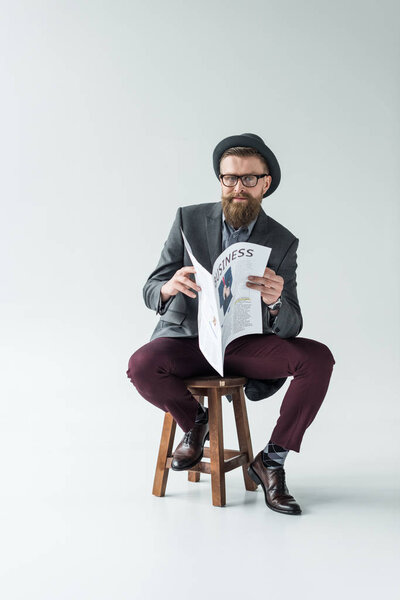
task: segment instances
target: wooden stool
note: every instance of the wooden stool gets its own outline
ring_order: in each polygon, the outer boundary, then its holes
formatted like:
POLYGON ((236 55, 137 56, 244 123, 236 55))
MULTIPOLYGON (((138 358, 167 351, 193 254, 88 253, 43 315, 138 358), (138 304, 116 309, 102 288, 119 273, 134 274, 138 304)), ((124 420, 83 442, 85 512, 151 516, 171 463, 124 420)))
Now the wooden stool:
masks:
MULTIPOLYGON (((194 482, 199 482, 201 472, 211 474, 212 502, 214 506, 224 506, 226 502, 225 481, 225 473, 241 466, 243 470, 244 483, 246 490, 255 491, 257 486, 248 475, 247 470, 248 464, 253 461, 253 454, 243 387, 247 380, 242 377, 222 377, 202 377, 186 379, 185 383, 189 390, 199 402, 204 403, 204 397, 208 396, 209 434, 209 447, 204 447, 204 458, 210 458, 210 462, 201 461, 188 471, 188 480, 194 482), (224 449, 221 396, 228 394, 232 396, 239 446, 240 450, 224 449)), ((176 422, 170 413, 165 413, 163 426, 153 487, 153 494, 160 497, 165 495, 166 486, 173 455, 172 451, 176 428, 176 422)))

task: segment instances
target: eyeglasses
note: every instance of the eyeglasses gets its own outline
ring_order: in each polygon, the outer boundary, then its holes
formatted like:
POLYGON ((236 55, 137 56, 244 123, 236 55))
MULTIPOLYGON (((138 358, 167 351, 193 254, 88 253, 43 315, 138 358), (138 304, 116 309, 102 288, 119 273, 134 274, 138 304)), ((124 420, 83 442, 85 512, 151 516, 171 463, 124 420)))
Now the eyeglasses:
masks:
POLYGON ((269 175, 265 173, 260 175, 254 175, 252 174, 239 176, 235 175, 228 174, 220 175, 220 178, 223 184, 227 187, 234 187, 237 183, 238 179, 240 179, 242 183, 245 187, 255 187, 257 184, 259 179, 269 175))

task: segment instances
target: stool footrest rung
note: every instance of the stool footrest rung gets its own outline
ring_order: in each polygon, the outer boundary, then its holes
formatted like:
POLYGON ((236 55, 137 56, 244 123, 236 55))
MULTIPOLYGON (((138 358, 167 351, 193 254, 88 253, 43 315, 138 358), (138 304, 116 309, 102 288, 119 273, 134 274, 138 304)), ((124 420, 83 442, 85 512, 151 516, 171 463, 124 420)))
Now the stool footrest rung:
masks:
MULTIPOLYGON (((237 450, 225 449, 224 452, 223 472, 228 472, 236 468, 240 467, 249 463, 249 458, 247 453, 241 453, 237 450)), ((210 463, 202 461, 186 471, 197 471, 210 474, 211 470, 210 463)), ((203 456, 205 458, 210 458, 210 448, 205 446, 203 456)), ((166 468, 171 468, 172 457, 168 457, 166 463, 166 468)))

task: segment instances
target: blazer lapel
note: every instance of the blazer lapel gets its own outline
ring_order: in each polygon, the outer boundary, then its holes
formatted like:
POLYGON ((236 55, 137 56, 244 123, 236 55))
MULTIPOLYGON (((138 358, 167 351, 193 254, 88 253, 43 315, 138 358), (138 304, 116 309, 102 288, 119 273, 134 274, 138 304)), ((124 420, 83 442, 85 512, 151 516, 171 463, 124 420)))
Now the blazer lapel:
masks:
POLYGON ((282 259, 282 252, 284 249, 284 245, 282 248, 282 235, 280 230, 276 228, 274 220, 271 218, 261 209, 260 213, 251 235, 250 236, 248 241, 252 243, 263 245, 271 248, 271 253, 267 265, 268 266, 276 271, 282 259))
POLYGON ((248 242, 266 246, 268 246, 269 229, 268 224, 268 217, 261 207, 259 215, 251 234, 249 237, 248 242))
POLYGON ((216 203, 211 209, 209 213, 206 216, 206 232, 211 266, 211 270, 216 259, 222 251, 222 203, 216 203))

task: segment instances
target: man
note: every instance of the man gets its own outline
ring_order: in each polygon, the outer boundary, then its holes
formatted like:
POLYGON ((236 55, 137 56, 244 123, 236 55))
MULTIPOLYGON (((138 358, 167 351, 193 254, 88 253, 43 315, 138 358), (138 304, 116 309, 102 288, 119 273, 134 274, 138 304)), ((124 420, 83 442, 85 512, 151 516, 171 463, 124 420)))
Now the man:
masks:
POLYGON ((248 470, 253 480, 263 488, 267 507, 285 514, 301 514, 300 507, 286 486, 284 463, 289 450, 299 451, 304 432, 314 419, 326 394, 335 360, 327 346, 314 340, 296 337, 302 329, 302 318, 296 291, 297 248, 299 240, 288 230, 266 214, 261 207, 262 199, 272 194, 279 185, 281 173, 277 158, 258 135, 247 133, 224 138, 213 151, 213 167, 221 185, 221 202, 187 206, 179 209, 157 266, 148 279, 143 289, 145 304, 161 316, 148 344, 136 351, 130 359, 127 374, 141 395, 147 400, 172 415, 185 434, 174 454, 171 467, 175 470, 189 469, 202 459, 204 444, 209 435, 207 408, 202 407, 187 389, 183 380, 191 376, 217 375, 199 350, 197 320, 199 286, 194 281, 194 269, 184 246, 181 233, 181 227, 198 261, 211 272, 213 263, 222 250, 234 242, 247 241, 273 248, 262 278, 249 275, 247 286, 260 292, 263 322, 263 334, 242 336, 229 344, 225 352, 224 373, 247 377, 246 396, 254 400, 268 397, 283 385, 287 377, 294 376, 282 402, 279 417, 265 448, 258 453, 248 470))

